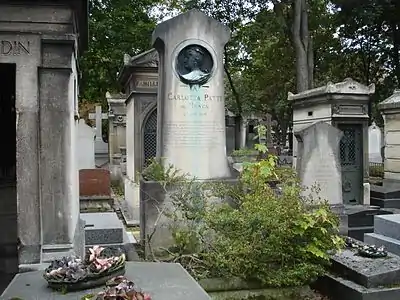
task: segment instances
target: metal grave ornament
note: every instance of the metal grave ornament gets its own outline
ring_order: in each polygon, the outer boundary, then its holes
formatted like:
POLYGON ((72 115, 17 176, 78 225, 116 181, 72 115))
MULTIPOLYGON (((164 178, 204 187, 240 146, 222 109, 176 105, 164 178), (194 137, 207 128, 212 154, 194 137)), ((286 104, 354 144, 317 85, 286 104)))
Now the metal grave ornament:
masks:
POLYGON ((176 58, 176 71, 179 77, 182 82, 191 86, 196 85, 202 85, 208 82, 212 74, 214 63, 212 57, 210 53, 205 47, 198 45, 193 44, 185 47, 179 52, 176 58))

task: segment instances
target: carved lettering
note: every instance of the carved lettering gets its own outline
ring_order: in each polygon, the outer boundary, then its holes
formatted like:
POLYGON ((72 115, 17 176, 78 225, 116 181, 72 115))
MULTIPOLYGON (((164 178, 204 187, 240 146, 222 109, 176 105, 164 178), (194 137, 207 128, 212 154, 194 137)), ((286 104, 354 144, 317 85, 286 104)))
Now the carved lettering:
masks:
POLYGON ((165 138, 169 140, 169 144, 174 146, 178 148, 185 147, 193 147, 197 148, 201 147, 210 148, 214 148, 220 142, 218 138, 221 133, 225 132, 225 128, 224 124, 212 121, 201 121, 197 122, 193 121, 179 121, 181 122, 166 123, 163 128, 165 138))
POLYGON ((136 82, 136 87, 143 88, 154 88, 158 87, 158 80, 139 80, 137 81, 136 82))
POLYGON ((183 101, 197 101, 212 102, 210 101, 216 102, 220 102, 224 100, 223 96, 213 96, 206 94, 205 93, 204 98, 197 95, 179 94, 168 93, 167 98, 168 96, 168 100, 183 101))
POLYGON ((23 54, 29 55, 30 53, 30 41, 26 41, 25 43, 18 41, 1 40, 0 43, 0 55, 6 55, 4 56, 15 55, 17 56, 23 54))

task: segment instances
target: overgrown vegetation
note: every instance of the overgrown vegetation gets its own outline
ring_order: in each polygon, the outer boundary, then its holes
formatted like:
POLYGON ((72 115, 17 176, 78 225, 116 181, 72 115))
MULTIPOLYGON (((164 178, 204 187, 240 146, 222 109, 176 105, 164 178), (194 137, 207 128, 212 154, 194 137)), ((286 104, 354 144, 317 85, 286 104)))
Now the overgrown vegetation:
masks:
POLYGON ((303 285, 312 281, 325 272, 325 268, 329 265, 329 251, 339 250, 344 243, 338 235, 339 220, 331 211, 327 203, 321 199, 315 199, 310 196, 304 196, 304 191, 298 182, 296 175, 291 169, 276 167, 276 157, 270 155, 266 159, 246 164, 237 184, 199 182, 193 179, 185 179, 180 174, 177 179, 173 176, 180 173, 171 166, 165 168, 155 160, 146 171, 149 178, 162 178, 164 187, 168 187, 168 181, 175 186, 171 196, 174 210, 167 213, 171 221, 171 230, 175 244, 163 251, 168 254, 163 260, 181 263, 196 279, 218 277, 236 277, 274 287, 303 285), (161 170, 168 170, 167 175, 161 175, 161 170), (149 176, 150 170, 156 171, 154 175, 149 176))

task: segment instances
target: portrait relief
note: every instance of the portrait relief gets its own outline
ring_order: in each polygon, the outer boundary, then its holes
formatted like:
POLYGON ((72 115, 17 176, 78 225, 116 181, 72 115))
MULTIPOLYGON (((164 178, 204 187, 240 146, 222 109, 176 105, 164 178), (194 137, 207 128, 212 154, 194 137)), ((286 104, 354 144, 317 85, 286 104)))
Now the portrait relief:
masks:
POLYGON ((198 45, 190 45, 183 48, 178 54, 176 60, 176 71, 179 76, 181 81, 186 84, 193 85, 202 85, 206 83, 210 78, 212 74, 213 68, 214 63, 211 55, 209 51, 202 46, 198 45))

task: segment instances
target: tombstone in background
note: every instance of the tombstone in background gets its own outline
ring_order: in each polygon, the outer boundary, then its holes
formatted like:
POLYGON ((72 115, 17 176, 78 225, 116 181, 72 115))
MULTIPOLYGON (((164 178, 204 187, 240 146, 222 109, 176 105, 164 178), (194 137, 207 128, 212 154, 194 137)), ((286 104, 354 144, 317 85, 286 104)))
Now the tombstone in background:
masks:
MULTIPOLYGON (((326 122, 336 127, 341 130, 343 134, 340 144, 340 160, 342 173, 341 177, 342 179, 343 203, 352 205, 363 204, 369 205, 369 176, 368 147, 368 104, 371 96, 375 90, 374 85, 366 86, 359 83, 351 79, 345 79, 344 81, 335 84, 329 83, 325 86, 305 91, 296 95, 289 93, 288 100, 292 102, 293 108, 293 131, 297 133, 304 125, 315 123, 317 120, 326 122)), ((296 139, 293 139, 293 164, 296 168, 298 152, 298 143, 296 139)))
POLYGON ((379 109, 380 109, 384 119, 384 139, 385 143, 384 156, 384 177, 382 186, 372 185, 371 188, 371 204, 386 208, 400 208, 400 109, 399 111, 400 103, 400 90, 395 90, 392 96, 391 96, 379 104, 379 109))
POLYGON ((96 167, 95 164, 94 144, 95 134, 94 130, 91 126, 87 125, 84 119, 80 119, 77 126, 78 139, 77 144, 77 149, 78 169, 93 169, 96 167))
POLYGON ((78 169, 76 155, 77 129, 78 124, 74 120, 77 116, 78 73, 76 61, 87 46, 88 29, 87 24, 87 1, 68 0, 42 2, 25 0, 27 1, 10 1, 0 1, 0 21, 8 25, 0 27, 0 38, 2 45, 0 58, 1 100, 1 120, 3 127, 9 129, 3 135, 3 152, 10 155, 6 161, 0 159, 0 169, 6 169, 12 175, 0 179, 0 269, 0 281, 4 273, 13 274, 22 269, 75 253, 79 255, 83 254, 83 227, 79 217, 78 178, 78 169))
POLYGON ((178 169, 199 179, 208 179, 227 178, 231 176, 226 153, 225 116, 224 85, 223 53, 224 47, 231 37, 229 28, 198 10, 191 10, 183 14, 159 24, 154 31, 152 36, 153 44, 159 54, 160 62, 159 79, 162 83, 159 90, 158 101, 158 119, 159 127, 157 156, 165 158, 166 162, 172 164, 178 169))
POLYGON ((113 95, 107 92, 106 96, 109 108, 108 118, 109 122, 109 136, 108 140, 109 148, 109 169, 111 173, 112 180, 122 180, 121 167, 120 165, 122 156, 120 148, 122 147, 126 147, 126 107, 125 105, 126 95, 122 94, 117 94, 113 95))
POLYGON ((385 173, 384 178, 387 179, 400 180, 400 162, 399 164, 400 156, 400 114, 399 110, 400 104, 400 90, 395 90, 392 96, 380 103, 379 107, 383 115, 385 124, 384 125, 385 147, 385 163, 384 167, 385 173))
MULTIPOLYGON (((343 135, 342 131, 331 125, 322 121, 310 125, 306 125, 294 133, 298 143, 298 151, 296 168, 303 186, 307 187, 311 187, 317 184, 321 190, 319 194, 313 196, 316 200, 318 196, 323 199, 328 200, 331 205, 343 205, 341 165, 339 151, 339 147, 340 141, 343 135)), ((306 194, 313 194, 311 190, 306 190, 306 194)))
POLYGON ((96 168, 94 169, 83 169, 79 170, 79 190, 80 208, 80 212, 97 212, 112 211, 113 200, 111 196, 111 184, 110 171, 100 168, 96 168))
POLYGON ((236 131, 235 114, 230 111, 226 109, 225 121, 226 125, 226 151, 228 155, 232 153, 235 149, 236 139, 236 131))
POLYGON ((101 105, 97 105, 95 109, 95 113, 89 113, 89 119, 91 120, 95 120, 96 124, 95 131, 95 161, 96 167, 100 168, 105 166, 109 161, 108 154, 108 143, 105 143, 103 139, 102 132, 102 120, 107 120, 108 118, 108 114, 106 113, 102 113, 101 105))
POLYGON ((369 126, 368 131, 368 140, 369 158, 369 162, 376 163, 382 163, 381 146, 382 148, 382 133, 380 128, 373 122, 371 126, 369 126))

